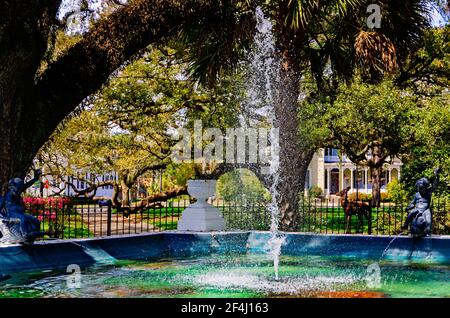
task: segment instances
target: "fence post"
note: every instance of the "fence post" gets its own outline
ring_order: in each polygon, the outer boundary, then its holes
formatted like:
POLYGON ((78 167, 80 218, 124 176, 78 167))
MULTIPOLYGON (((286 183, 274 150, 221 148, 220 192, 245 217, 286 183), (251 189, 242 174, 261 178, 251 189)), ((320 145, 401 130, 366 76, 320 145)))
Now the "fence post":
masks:
POLYGON ((111 236, 111 232, 112 218, 112 204, 111 200, 108 200, 107 211, 107 236, 111 236))

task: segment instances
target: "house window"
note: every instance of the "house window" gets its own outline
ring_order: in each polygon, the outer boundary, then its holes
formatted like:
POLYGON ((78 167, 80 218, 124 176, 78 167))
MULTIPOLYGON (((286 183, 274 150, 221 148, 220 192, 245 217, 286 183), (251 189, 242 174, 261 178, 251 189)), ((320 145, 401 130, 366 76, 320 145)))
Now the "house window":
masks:
POLYGON ((305 189, 309 189, 310 187, 310 170, 307 170, 305 181, 305 189))
POLYGON ((383 188, 385 188, 388 183, 390 182, 389 177, 389 171, 387 170, 383 170, 382 173, 381 178, 381 182, 380 186, 383 188))
POLYGON ((324 171, 325 175, 324 176, 324 189, 328 189, 328 171, 326 168, 324 171))
POLYGON ((338 156, 338 149, 332 148, 326 148, 325 151, 325 156, 338 156))

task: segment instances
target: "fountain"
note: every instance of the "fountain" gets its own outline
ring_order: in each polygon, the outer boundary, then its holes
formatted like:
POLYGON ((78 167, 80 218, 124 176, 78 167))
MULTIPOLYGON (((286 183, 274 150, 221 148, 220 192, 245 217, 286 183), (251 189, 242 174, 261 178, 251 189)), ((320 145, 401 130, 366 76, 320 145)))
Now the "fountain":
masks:
MULTIPOLYGON (((184 212, 177 229, 195 231, 182 233, 168 231, 76 240, 42 241, 30 246, 16 245, 0 246, 0 297, 241 297, 449 297, 448 278, 450 274, 450 237, 424 237, 413 242, 409 237, 395 237, 356 235, 296 233, 279 232, 278 187, 281 181, 278 173, 277 140, 276 130, 272 130, 271 141, 272 158, 266 172, 271 198, 268 208, 271 216, 270 233, 254 231, 204 233, 225 228, 219 211, 205 202, 215 192, 215 180, 192 180, 188 182, 188 192, 198 200, 184 212), (71 268, 76 275, 83 274, 81 284, 73 289, 80 281, 70 283, 71 268), (279 276, 280 258, 283 258, 283 280, 279 276), (381 263, 380 255, 384 257, 390 248, 389 257, 381 263)), ((243 121, 261 117, 265 126, 274 126, 274 107, 273 94, 276 90, 278 62, 276 56, 271 24, 259 7, 256 12, 257 26, 254 49, 248 55, 249 65, 248 98, 243 107, 248 116, 243 116, 242 126, 259 123, 243 121)), ((0 202, 9 203, 8 218, 14 213, 19 214, 20 228, 29 223, 22 215, 23 210, 9 198, 0 198, 0 202)), ((424 222, 414 217, 417 213, 410 216, 414 230, 424 222)), ((19 237, 23 243, 31 243, 30 236, 19 237)), ((16 180, 10 185, 22 187, 22 180, 16 180)), ((428 208, 429 199, 425 205, 413 208, 428 208)))
MULTIPOLYGON (((273 128, 275 120, 274 101, 273 95, 276 88, 276 76, 279 62, 276 56, 275 42, 272 30, 272 23, 265 17, 261 8, 257 6, 256 13, 257 24, 256 27, 257 31, 254 40, 255 46, 247 58, 250 62, 249 69, 249 78, 248 97, 243 109, 247 117, 251 119, 258 116, 266 119, 268 124, 273 128)), ((269 191, 271 195, 271 201, 268 206, 271 218, 270 231, 271 235, 268 243, 270 255, 273 259, 275 275, 275 279, 278 280, 279 260, 281 252, 281 247, 285 241, 285 236, 279 232, 279 212, 277 204, 277 200, 278 196, 277 187, 280 181, 278 170, 279 165, 278 150, 278 137, 276 130, 272 129, 270 138, 271 142, 271 155, 270 166, 267 172, 268 183, 270 184, 269 191)))

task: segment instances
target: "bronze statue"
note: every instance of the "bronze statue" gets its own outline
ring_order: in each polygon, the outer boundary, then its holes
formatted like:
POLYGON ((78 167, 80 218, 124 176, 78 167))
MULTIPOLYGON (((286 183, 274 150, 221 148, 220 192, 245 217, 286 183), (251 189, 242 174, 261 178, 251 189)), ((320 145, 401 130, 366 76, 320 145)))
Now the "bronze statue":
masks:
POLYGON ((26 189, 39 179, 40 175, 40 170, 34 172, 34 178, 26 183, 20 178, 14 178, 9 181, 7 193, 2 197, 0 197, 0 231, 1 235, 0 240, 0 244, 32 244, 37 237, 43 236, 44 232, 40 232, 40 223, 38 219, 25 213, 21 195, 26 189))
POLYGON ((410 204, 406 209, 406 211, 410 211, 402 228, 405 231, 410 225, 410 231, 413 236, 431 236, 432 226, 431 203, 432 194, 438 186, 440 169, 439 168, 435 170, 435 179, 432 186, 427 178, 421 178, 416 183, 417 192, 410 204))

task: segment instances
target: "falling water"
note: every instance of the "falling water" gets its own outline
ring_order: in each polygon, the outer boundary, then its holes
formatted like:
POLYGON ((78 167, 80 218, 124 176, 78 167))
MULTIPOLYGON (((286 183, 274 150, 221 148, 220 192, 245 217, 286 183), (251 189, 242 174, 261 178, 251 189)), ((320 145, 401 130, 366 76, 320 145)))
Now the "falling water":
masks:
MULTIPOLYGON (((256 14, 257 24, 256 26, 255 45, 248 58, 250 62, 249 75, 248 99, 243 106, 243 111, 246 121, 244 125, 257 123, 274 127, 275 118, 273 94, 276 88, 277 71, 279 67, 275 52, 275 43, 272 31, 272 24, 264 15, 263 11, 257 7, 256 14)), ((281 247, 284 242, 285 238, 278 230, 279 220, 279 212, 277 204, 278 193, 277 189, 280 181, 278 171, 279 162, 278 153, 278 134, 276 130, 271 130, 270 141, 271 155, 270 166, 266 172, 271 184, 269 190, 272 198, 268 207, 271 216, 270 237, 268 244, 270 249, 270 254, 273 259, 275 276, 278 281, 278 274, 279 260, 281 252, 281 247)))
POLYGON ((384 250, 380 258, 381 259, 385 256, 390 247, 397 238, 403 235, 403 233, 400 233, 397 235, 392 239, 384 250))

